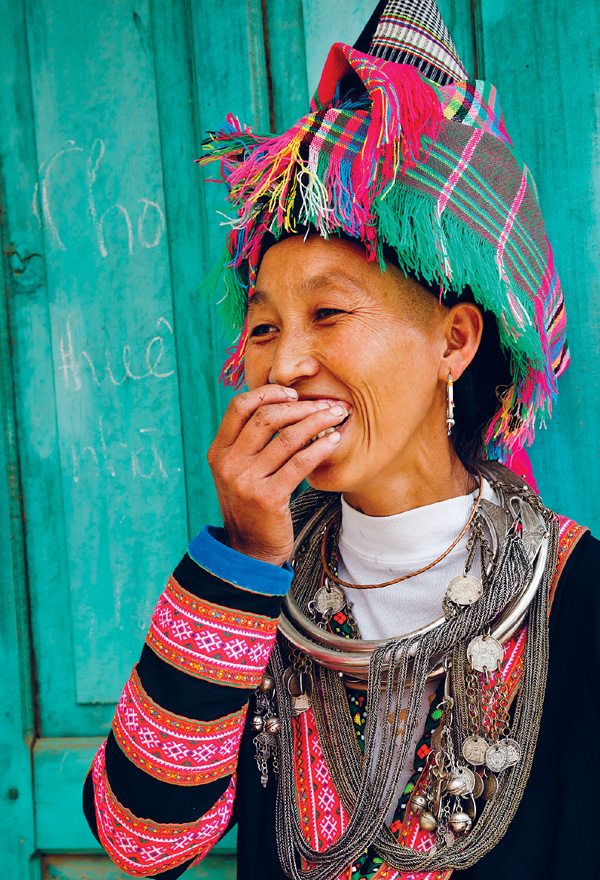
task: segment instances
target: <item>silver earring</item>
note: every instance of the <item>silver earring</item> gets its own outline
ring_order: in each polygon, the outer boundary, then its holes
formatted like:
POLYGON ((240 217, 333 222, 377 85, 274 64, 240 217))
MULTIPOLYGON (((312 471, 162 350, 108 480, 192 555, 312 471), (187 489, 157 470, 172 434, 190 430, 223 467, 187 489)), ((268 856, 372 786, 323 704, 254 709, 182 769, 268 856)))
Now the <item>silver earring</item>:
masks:
POLYGON ((447 385, 447 419, 446 417, 447 433, 449 437, 455 424, 454 411, 453 378, 451 372, 448 374, 447 385))

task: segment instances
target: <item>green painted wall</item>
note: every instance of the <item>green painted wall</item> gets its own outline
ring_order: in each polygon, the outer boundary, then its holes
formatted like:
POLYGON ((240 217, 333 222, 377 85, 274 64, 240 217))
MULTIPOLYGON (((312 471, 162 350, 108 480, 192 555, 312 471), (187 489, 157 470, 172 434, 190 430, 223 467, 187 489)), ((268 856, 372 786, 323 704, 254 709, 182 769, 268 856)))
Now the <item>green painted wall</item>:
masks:
MULTIPOLYGON (((0 442, 1 682, 0 829, 7 877, 116 878, 119 874, 101 854, 80 812, 80 783, 98 742, 107 732, 121 687, 138 655, 152 607, 192 533, 219 515, 204 456, 229 394, 216 381, 228 337, 213 307, 199 297, 200 281, 220 250, 223 193, 193 165, 204 133, 232 111, 259 130, 280 129, 302 115, 332 41, 355 41, 376 0, 252 0, 211 4, 203 0, 110 0, 89 6, 73 0, 0 0, 0 229, 2 241, 0 320, 0 442)), ((535 174, 568 305, 573 364, 563 381, 555 418, 533 448, 535 471, 546 502, 600 531, 600 512, 596 499, 600 487, 599 268, 600 183, 597 100, 600 75, 598 4, 573 0, 474 0, 438 0, 466 64, 498 85, 509 131, 535 174)), ((223 878, 234 875, 231 838, 195 875, 223 878)))

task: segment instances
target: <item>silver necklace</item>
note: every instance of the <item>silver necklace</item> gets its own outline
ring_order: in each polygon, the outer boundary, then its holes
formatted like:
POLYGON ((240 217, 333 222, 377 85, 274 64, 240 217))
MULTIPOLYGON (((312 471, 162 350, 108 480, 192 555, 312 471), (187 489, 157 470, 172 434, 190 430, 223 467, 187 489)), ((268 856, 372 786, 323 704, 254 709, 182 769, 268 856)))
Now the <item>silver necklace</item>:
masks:
MULTIPOLYGON (((334 880, 371 844, 388 864, 404 871, 468 868, 493 847, 505 831, 519 803, 530 769, 539 725, 547 668, 548 644, 547 596, 556 563, 557 531, 555 518, 524 484, 500 466, 486 463, 485 472, 502 499, 502 507, 493 513, 498 544, 490 573, 490 588, 473 604, 459 607, 456 614, 439 620, 435 625, 387 642, 363 645, 360 652, 345 651, 353 659, 368 654, 367 717, 364 760, 356 740, 340 673, 345 669, 333 663, 333 649, 309 638, 306 653, 316 665, 320 682, 312 701, 320 740, 330 773, 351 820, 344 834, 323 853, 308 845, 299 822, 295 798, 292 714, 292 701, 284 686, 285 663, 279 645, 274 649, 270 665, 275 684, 280 725, 277 746, 280 769, 277 802, 277 840, 279 857, 284 871, 297 880, 334 880), (438 839, 437 846, 425 854, 401 846, 384 823, 395 792, 398 776, 407 759, 425 683, 441 657, 449 658, 459 645, 471 645, 499 614, 523 620, 523 595, 528 596, 529 622, 522 677, 513 724, 513 737, 524 757, 501 775, 496 796, 486 804, 477 822, 466 837, 438 839), (396 736, 400 696, 408 685, 409 691, 403 736, 396 736), (380 737, 373 734, 379 718, 380 693, 384 699, 384 718, 391 722, 380 727, 380 737), (501 527, 503 517, 507 528, 503 536, 501 527), (311 866, 303 870, 300 860, 311 866)), ((318 563, 314 537, 307 536, 296 557, 294 586, 299 609, 314 597, 318 563)), ((302 522, 315 499, 302 497, 295 511, 296 520, 302 522)), ((451 741, 457 730, 450 724, 445 735, 447 752, 458 752, 460 743, 451 741)), ((322 504, 317 536, 324 519, 322 504)), ((483 662, 475 647, 475 663, 483 662)), ((329 512, 331 499, 326 499, 325 513, 329 512)))

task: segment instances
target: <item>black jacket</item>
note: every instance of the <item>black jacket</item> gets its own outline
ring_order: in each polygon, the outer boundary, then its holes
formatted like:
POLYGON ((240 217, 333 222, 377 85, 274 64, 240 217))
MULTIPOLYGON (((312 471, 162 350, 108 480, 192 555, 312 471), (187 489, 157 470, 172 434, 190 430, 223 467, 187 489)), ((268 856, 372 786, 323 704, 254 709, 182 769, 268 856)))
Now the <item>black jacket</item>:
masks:
MULTIPOLYGON (((550 662, 543 716, 531 774, 521 804, 503 840, 472 868, 455 874, 463 880, 589 880, 599 875, 595 853, 597 740, 600 736, 600 703, 597 684, 600 665, 600 543, 587 533, 580 539, 564 569, 557 588, 550 620, 550 662)), ((286 880, 278 862, 275 838, 275 805, 276 783, 272 773, 264 790, 254 758, 253 733, 246 724, 239 752, 237 793, 231 824, 238 824, 238 879, 245 880, 286 880)), ((110 734, 107 750, 107 770, 115 796, 135 814, 163 822, 188 822, 204 814, 227 787, 228 779, 196 787, 180 788, 147 777, 127 760, 110 734)), ((206 717, 198 711, 210 701, 212 717, 220 717, 239 708, 249 692, 222 687, 188 677, 166 665, 145 646, 138 669, 144 685, 157 703, 187 717, 206 717)), ((176 572, 179 582, 210 600, 225 604, 233 601, 230 585, 205 572, 198 583, 198 567, 193 572, 185 558, 176 572)), ((91 783, 87 778, 84 793, 84 808, 92 830, 96 832, 91 783)), ((279 597, 263 597, 260 613, 275 617, 279 608, 279 597)), ((169 880, 181 875, 189 863, 156 876, 169 880)), ((247 597, 256 611, 256 593, 247 597)))

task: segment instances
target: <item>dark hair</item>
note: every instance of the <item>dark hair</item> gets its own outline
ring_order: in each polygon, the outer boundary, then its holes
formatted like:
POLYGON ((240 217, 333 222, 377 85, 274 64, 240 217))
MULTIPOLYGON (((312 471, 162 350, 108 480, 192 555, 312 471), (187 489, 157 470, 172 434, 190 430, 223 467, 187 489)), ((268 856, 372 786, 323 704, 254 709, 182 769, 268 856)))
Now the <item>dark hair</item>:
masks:
MULTIPOLYGON (((512 382, 510 364, 501 346, 497 322, 495 315, 479 306, 470 287, 465 287, 460 293, 450 290, 442 298, 443 305, 450 308, 459 302, 471 302, 479 307, 483 316, 483 331, 479 347, 472 361, 460 377, 454 382, 455 422, 451 435, 451 441, 458 456, 463 462, 479 458, 483 447, 483 432, 499 407, 498 394, 506 389, 512 382)), ((407 273, 431 295, 439 299, 439 290, 411 273, 407 273)), ((396 260, 387 253, 384 258, 397 266, 396 260)))
MULTIPOLYGON (((455 409, 455 424, 451 437, 457 455, 464 461, 480 457, 483 444, 482 434, 499 407, 498 394, 506 389, 512 382, 509 362, 502 349, 496 318, 491 312, 483 310, 483 333, 479 347, 472 361, 454 385, 455 409)), ((459 297, 453 294, 455 301, 476 302, 470 289, 465 289, 459 297)), ((445 300, 445 304, 451 306, 453 302, 445 300)))
MULTIPOLYGON (((466 287, 459 293, 450 289, 442 299, 443 305, 449 308, 459 302, 469 302, 478 305, 483 314, 483 332, 479 347, 472 361, 454 385, 455 425, 451 434, 451 441, 457 455, 464 463, 480 457, 483 445, 483 432, 499 407, 498 394, 512 383, 510 364, 501 346, 497 322, 492 312, 482 309, 477 302, 470 287, 466 287)), ((439 300, 439 289, 413 274, 399 270, 411 277, 432 296, 439 300)), ((399 268, 396 254, 390 246, 384 245, 383 250, 384 260, 399 268)))

